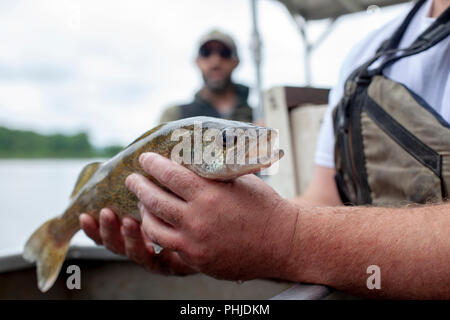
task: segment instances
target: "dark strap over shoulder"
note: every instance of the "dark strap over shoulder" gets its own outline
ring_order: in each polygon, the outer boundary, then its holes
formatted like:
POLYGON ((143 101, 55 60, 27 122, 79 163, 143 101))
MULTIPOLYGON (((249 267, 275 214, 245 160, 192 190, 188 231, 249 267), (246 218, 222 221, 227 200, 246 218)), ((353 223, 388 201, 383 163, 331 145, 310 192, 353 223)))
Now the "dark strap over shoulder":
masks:
POLYGON ((401 59, 427 50, 435 45, 450 35, 450 7, 445 10, 436 20, 433 24, 426 29, 408 48, 397 48, 402 36, 405 31, 407 26, 411 21, 413 16, 425 1, 419 1, 409 13, 407 17, 402 24, 397 30, 387 45, 383 45, 377 52, 377 54, 360 68, 360 77, 369 77, 377 74, 381 74, 383 69, 391 65, 395 62, 401 59), (378 67, 370 71, 368 70, 369 66, 383 56, 387 57, 383 63, 378 67))
POLYGON ((376 52, 377 54, 383 52, 389 51, 395 49, 397 49, 400 42, 408 26, 417 12, 426 1, 427 0, 419 0, 410 11, 400 26, 389 39, 385 40, 376 52))

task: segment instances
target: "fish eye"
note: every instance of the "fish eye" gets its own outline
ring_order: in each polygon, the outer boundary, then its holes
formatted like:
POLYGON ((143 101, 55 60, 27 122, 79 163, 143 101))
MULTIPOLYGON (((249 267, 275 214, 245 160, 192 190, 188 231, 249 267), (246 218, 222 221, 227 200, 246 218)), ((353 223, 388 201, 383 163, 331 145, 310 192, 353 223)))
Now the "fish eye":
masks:
POLYGON ((226 147, 227 145, 227 133, 225 129, 222 133, 223 141, 222 139, 223 145, 223 147, 226 147))
POLYGON ((233 134, 228 134, 226 130, 225 129, 222 133, 223 140, 223 147, 226 147, 229 140, 233 139, 233 142, 235 146, 237 142, 237 136, 233 134))

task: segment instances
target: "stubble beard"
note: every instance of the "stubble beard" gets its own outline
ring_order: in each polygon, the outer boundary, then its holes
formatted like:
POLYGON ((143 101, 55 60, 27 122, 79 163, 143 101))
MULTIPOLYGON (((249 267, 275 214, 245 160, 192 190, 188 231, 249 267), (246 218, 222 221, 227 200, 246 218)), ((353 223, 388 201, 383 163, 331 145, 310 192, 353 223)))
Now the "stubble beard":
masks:
POLYGON ((222 93, 226 91, 230 86, 232 82, 231 83, 231 78, 230 76, 220 80, 210 80, 204 75, 203 74, 203 78, 205 86, 209 90, 214 93, 222 93))

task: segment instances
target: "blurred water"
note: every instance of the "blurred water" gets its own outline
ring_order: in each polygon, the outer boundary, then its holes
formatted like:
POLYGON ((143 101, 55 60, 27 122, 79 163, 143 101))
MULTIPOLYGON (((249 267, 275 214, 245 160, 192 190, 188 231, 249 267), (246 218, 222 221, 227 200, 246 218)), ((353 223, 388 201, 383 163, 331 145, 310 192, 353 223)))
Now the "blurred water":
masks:
MULTIPOLYGON (((63 212, 69 201, 69 197, 81 169, 87 164, 97 160, 91 159, 74 159, 62 160, 56 159, 34 160, 14 160, 0 160, 0 256, 8 254, 21 253, 24 243, 35 229, 48 219, 56 216, 63 212)), ((83 232, 79 232, 71 242, 82 245, 94 245, 92 241, 85 236, 83 232)))

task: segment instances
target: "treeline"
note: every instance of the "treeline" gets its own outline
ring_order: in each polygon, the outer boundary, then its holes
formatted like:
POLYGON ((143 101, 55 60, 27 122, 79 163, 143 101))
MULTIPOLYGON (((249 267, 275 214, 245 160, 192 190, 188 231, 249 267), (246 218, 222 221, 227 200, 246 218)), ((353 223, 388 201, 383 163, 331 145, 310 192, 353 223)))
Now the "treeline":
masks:
POLYGON ((122 150, 122 146, 110 146, 103 148, 95 148, 91 145, 87 134, 83 132, 73 135, 54 134, 50 135, 39 134, 32 131, 14 130, 0 126, 0 158, 75 158, 98 157, 110 157, 122 150))

